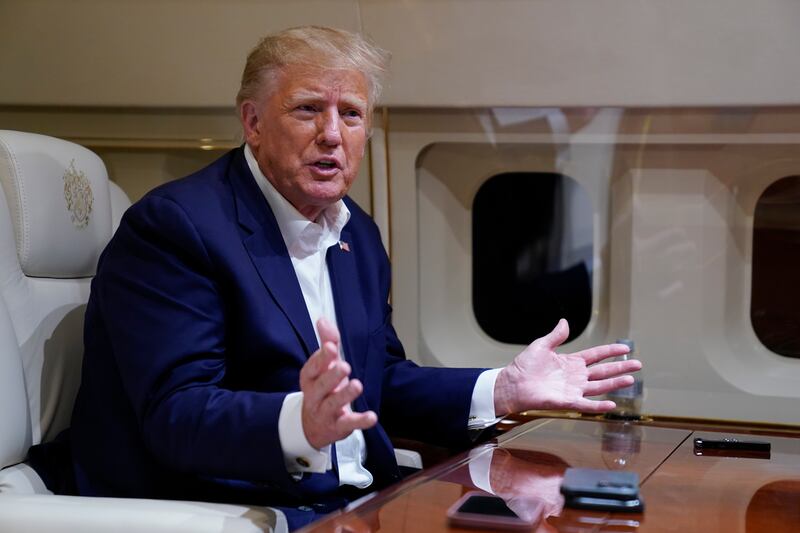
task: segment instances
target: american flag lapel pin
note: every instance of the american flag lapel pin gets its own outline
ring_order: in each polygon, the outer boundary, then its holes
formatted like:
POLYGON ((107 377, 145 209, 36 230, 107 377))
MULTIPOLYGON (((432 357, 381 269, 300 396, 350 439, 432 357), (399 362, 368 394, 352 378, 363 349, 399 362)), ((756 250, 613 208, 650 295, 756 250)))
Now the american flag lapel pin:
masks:
POLYGON ((350 247, 348 243, 343 241, 339 241, 339 245, 341 250, 346 252, 350 252, 350 247))

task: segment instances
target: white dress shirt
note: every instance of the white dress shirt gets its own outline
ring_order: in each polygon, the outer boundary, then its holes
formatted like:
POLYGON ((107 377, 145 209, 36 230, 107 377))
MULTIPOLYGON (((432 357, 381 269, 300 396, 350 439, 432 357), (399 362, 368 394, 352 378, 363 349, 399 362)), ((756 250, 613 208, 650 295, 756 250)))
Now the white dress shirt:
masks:
MULTIPOLYGON (((245 157, 249 167, 276 218, 298 280, 312 324, 316 325, 318 319, 325 316, 332 324, 337 325, 333 296, 326 259, 328 247, 340 244, 341 231, 350 218, 350 212, 341 199, 325 209, 315 222, 310 221, 298 212, 274 187, 262 173, 249 146, 245 145, 245 157)), ((302 425, 302 391, 286 395, 279 417, 278 431, 288 473, 300 474, 307 472, 322 473, 332 467, 330 445, 318 450, 308 443, 302 425)), ((363 465, 366 458, 366 447, 362 431, 356 430, 344 439, 335 443, 340 485, 351 485, 361 488, 369 487, 373 480, 372 475, 363 465)), ((495 423, 493 391, 499 368, 481 373, 476 383, 472 396, 468 425, 469 429, 482 429, 495 423)), ((345 357, 340 342, 339 355, 345 357)))

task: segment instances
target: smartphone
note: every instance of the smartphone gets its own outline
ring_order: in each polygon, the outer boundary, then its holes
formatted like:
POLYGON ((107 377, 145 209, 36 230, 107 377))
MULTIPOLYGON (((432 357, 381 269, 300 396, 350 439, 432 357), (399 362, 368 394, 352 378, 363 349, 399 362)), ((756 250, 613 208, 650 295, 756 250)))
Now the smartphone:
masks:
POLYGON ((580 468, 568 468, 561 485, 561 491, 565 499, 565 506, 582 509, 631 512, 640 512, 644 510, 644 504, 639 495, 639 479, 637 474, 633 472, 580 468))
POLYGON ((734 438, 710 439, 698 437, 694 439, 694 455, 701 456, 768 459, 767 460, 771 458, 771 443, 766 441, 757 441, 741 440, 734 438))
POLYGON ((448 518, 451 525, 461 527, 512 530, 528 530, 538 524, 541 519, 545 505, 541 500, 531 499, 525 501, 525 517, 521 516, 510 508, 502 498, 482 492, 472 491, 463 496, 451 506, 447 513, 448 518))

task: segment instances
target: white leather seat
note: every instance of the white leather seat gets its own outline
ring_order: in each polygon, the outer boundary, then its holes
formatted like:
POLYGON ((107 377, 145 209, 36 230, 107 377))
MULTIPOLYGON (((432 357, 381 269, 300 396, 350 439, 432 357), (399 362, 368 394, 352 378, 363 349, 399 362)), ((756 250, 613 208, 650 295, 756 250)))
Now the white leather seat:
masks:
POLYGON ((108 179, 104 164, 94 153, 75 144, 42 135, 0 130, 0 337, 0 532, 116 531, 121 532, 197 531, 223 532, 287 530, 284 515, 269 508, 193 502, 81 497, 53 495, 32 468, 23 463, 29 446, 50 440, 69 425, 72 407, 79 383, 82 354, 83 315, 97 259, 130 202, 122 191, 108 179))

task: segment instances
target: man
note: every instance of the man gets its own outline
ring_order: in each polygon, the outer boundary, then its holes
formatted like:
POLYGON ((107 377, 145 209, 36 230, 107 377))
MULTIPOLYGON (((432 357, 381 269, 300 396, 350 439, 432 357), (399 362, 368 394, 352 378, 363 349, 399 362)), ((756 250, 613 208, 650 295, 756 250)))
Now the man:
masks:
POLYGON ((566 357, 553 352, 569 332, 563 320, 551 334, 533 343, 506 368, 496 370, 421 368, 406 360, 391 323, 389 266, 375 223, 345 195, 357 175, 387 60, 386 53, 354 34, 326 28, 305 27, 266 37, 249 55, 237 101, 246 143, 196 174, 157 188, 130 209, 100 260, 87 309, 83 377, 74 412, 71 436, 76 479, 81 494, 248 502, 283 507, 293 528, 400 478, 388 434, 448 445, 468 444, 470 428, 486 427, 504 414, 530 408, 568 408, 597 413, 613 408, 613 403, 585 399, 633 382, 625 373, 639 369, 637 361, 587 365, 627 352, 625 345, 608 345, 566 357))

